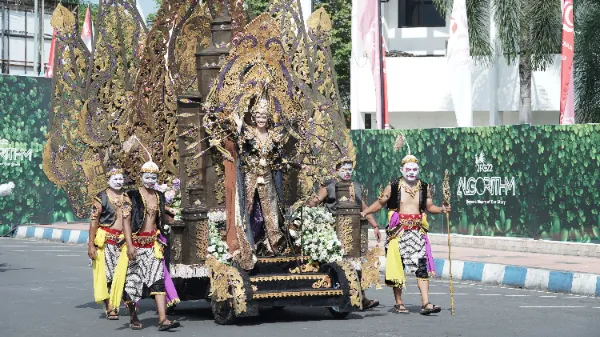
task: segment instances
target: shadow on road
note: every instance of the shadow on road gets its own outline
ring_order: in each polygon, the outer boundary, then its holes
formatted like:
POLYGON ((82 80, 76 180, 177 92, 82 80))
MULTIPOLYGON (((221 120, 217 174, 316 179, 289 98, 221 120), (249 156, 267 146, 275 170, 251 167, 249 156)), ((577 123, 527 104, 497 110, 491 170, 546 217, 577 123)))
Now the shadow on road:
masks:
POLYGON ((9 268, 8 269, 9 265, 5 263, 0 263, 0 272, 12 271, 21 270, 31 270, 35 268, 9 268))

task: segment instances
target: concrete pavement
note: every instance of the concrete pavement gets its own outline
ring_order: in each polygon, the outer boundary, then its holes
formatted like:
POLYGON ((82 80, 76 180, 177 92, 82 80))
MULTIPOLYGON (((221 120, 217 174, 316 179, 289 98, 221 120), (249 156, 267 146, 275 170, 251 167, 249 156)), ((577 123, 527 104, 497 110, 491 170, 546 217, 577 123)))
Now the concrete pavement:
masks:
MULTIPOLYGON (((447 280, 431 280, 430 301, 442 306, 443 312, 428 317, 419 315, 420 299, 415 279, 409 278, 404 300, 411 313, 407 315, 396 315, 386 312, 393 305, 391 289, 369 290, 368 295, 381 301, 382 306, 368 312, 354 313, 344 320, 334 320, 324 308, 309 309, 289 308, 277 311, 265 310, 260 317, 245 319, 233 326, 219 326, 213 322, 210 307, 205 301, 185 302, 178 306, 173 318, 182 321, 182 327, 171 333, 181 336, 241 336, 245 337, 272 336, 300 337, 311 336, 386 336, 390 337, 419 336, 503 337, 508 336, 596 336, 600 328, 600 300, 596 298, 486 285, 475 282, 454 282, 455 316, 451 316, 449 309, 449 288, 447 280)), ((156 330, 156 314, 151 300, 142 300, 140 307, 140 317, 145 327, 142 331, 129 330, 126 316, 115 322, 104 319, 101 308, 92 301, 91 275, 85 246, 52 242, 1 238, 0 244, 0 330, 3 337, 35 337, 58 336, 104 337, 109 335, 130 336, 166 336, 156 330)))

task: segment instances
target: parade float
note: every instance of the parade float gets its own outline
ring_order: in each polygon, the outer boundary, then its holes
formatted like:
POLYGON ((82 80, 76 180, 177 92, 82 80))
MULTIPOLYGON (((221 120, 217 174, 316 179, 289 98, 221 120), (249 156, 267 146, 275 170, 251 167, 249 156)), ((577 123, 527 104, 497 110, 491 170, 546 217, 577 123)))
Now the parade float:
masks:
POLYGON ((111 166, 122 167, 129 177, 137 177, 140 164, 148 160, 137 139, 148 149, 161 170, 159 180, 170 204, 181 211, 171 222, 167 253, 170 273, 182 301, 202 299, 210 300, 216 323, 230 324, 238 317, 257 316, 261 307, 309 306, 329 308, 334 317, 345 317, 352 311, 362 310, 363 289, 378 283, 379 262, 376 250, 368 251, 367 225, 360 218, 360 207, 344 196, 352 195, 349 185, 341 184, 337 191, 340 202, 336 218, 322 208, 303 207, 321 183, 335 174, 335 163, 356 157, 341 110, 329 43, 330 19, 323 9, 315 11, 305 23, 298 0, 273 0, 266 12, 250 20, 241 1, 185 2, 164 0, 149 31, 132 2, 125 0, 109 0, 100 2, 94 43, 90 51, 80 38, 73 15, 60 5, 51 19, 56 32, 53 111, 44 153, 44 170, 51 181, 66 191, 76 216, 86 219, 92 197, 105 186, 104 172, 111 166), (265 139, 259 137, 258 118, 267 118, 268 131, 265 139), (254 242, 258 231, 264 231, 261 241, 254 242))

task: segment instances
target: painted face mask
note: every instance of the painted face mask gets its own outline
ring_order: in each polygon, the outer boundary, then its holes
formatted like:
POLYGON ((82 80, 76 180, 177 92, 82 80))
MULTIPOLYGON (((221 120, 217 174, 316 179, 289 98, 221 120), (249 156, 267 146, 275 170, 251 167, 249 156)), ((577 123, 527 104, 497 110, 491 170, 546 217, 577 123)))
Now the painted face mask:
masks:
POLYGON ((154 187, 157 183, 157 174, 153 173, 143 173, 142 176, 142 182, 144 187, 150 189, 154 189, 154 187))
POLYGON ((419 165, 416 163, 407 163, 402 167, 401 171, 404 179, 409 182, 413 182, 417 180, 418 179, 419 171, 419 165))
POLYGON ((347 181, 351 179, 353 171, 353 167, 351 163, 343 163, 338 170, 338 175, 343 181, 347 181))
POLYGON ((122 174, 114 174, 109 177, 108 184, 110 188, 117 191, 121 190, 124 184, 124 178, 122 174))

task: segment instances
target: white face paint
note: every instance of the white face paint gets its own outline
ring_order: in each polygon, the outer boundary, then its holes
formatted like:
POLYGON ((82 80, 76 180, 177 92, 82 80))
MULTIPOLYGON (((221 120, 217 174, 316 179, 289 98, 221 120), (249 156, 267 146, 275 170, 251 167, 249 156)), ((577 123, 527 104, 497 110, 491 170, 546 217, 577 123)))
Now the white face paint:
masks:
POLYGON ((144 187, 150 189, 154 189, 154 187, 157 183, 157 174, 155 173, 143 173, 142 176, 142 182, 144 187))
POLYGON ((353 172, 353 167, 351 163, 343 163, 338 170, 338 175, 343 181, 347 181, 350 180, 353 172))
POLYGON ((266 127, 267 125, 268 120, 267 115, 265 112, 257 112, 255 116, 255 119, 257 127, 262 128, 266 127))
POLYGON ((416 163, 407 163, 402 167, 401 171, 403 176, 405 180, 409 182, 413 182, 417 180, 418 179, 419 171, 419 165, 416 163))
POLYGON ((122 174, 114 174, 109 177, 108 184, 110 188, 117 191, 121 190, 124 184, 124 178, 122 174))

